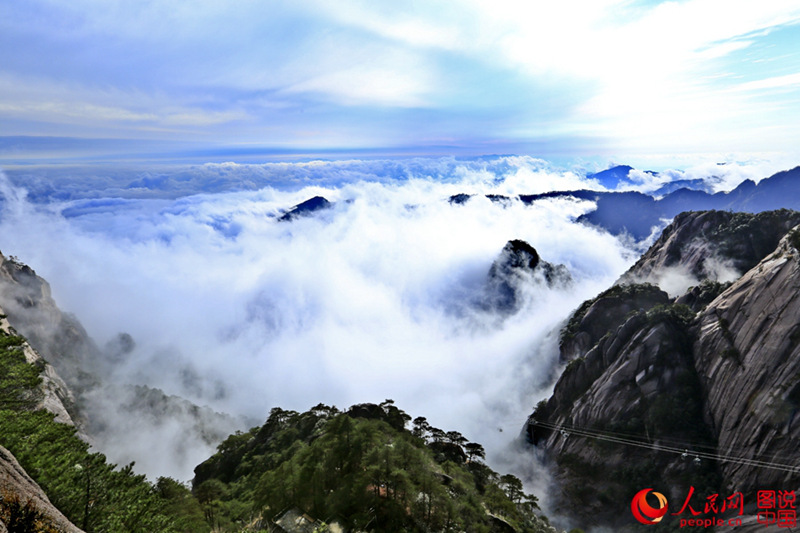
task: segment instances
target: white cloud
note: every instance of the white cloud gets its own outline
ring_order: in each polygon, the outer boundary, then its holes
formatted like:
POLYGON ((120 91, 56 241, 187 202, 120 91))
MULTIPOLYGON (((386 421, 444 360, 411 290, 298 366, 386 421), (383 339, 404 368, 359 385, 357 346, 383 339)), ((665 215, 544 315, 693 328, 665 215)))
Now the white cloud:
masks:
MULTIPOLYGON (((123 135, 152 134, 216 137, 228 142, 309 143, 322 146, 365 144, 388 146, 424 139, 512 144, 559 134, 580 145, 588 137, 605 139, 621 153, 639 154, 657 151, 797 151, 796 112, 789 97, 765 99, 764 92, 795 87, 797 79, 786 72, 786 57, 760 81, 742 82, 750 63, 726 60, 758 47, 771 32, 800 21, 800 7, 791 0, 756 2, 711 0, 647 3, 613 0, 546 3, 515 0, 407 3, 343 2, 272 2, 267 10, 262 2, 151 2, 144 6, 89 0, 67 3, 13 3, 5 33, 14 36, 13 49, 20 50, 0 75, 26 80, 38 77, 44 90, 31 92, 31 82, 1 94, 7 116, 42 134, 42 124, 70 126, 81 135, 127 128, 123 135), (38 9, 51 15, 36 25, 30 12, 38 9), (409 135, 409 124, 426 124, 419 134, 409 135), (52 119, 45 111, 55 105, 52 119)), ((769 52, 759 48, 769 60, 785 55, 785 48, 769 52)))
POLYGON ((753 91, 767 89, 785 88, 800 85, 800 73, 796 73, 785 75, 772 77, 754 81, 743 83, 735 87, 735 90, 740 91, 753 91))
MULTIPOLYGON (((518 180, 552 184, 578 179, 537 168, 535 161, 516 161, 520 168, 505 180, 497 173, 464 166, 445 182, 426 178, 441 162, 432 160, 426 173, 424 164, 416 177, 286 191, 276 189, 186 197, 176 200, 132 200, 123 205, 98 203, 78 216, 63 218, 60 210, 78 203, 31 205, 5 188, 6 204, 2 215, 3 253, 18 256, 51 282, 55 299, 66 310, 76 313, 101 344, 123 330, 133 335, 138 347, 116 374, 118 381, 148 384, 234 414, 263 418, 273 405, 303 410, 321 401, 342 406, 392 397, 403 409, 501 450, 517 432, 553 375, 556 354, 546 337, 583 299, 596 295, 626 269, 633 257, 615 238, 573 221, 592 204, 561 199, 525 206, 516 200, 501 206, 479 196, 460 206, 446 201, 452 193, 504 193, 524 187, 518 180), (567 265, 576 281, 571 288, 557 290, 531 285, 523 311, 505 320, 470 305, 478 296, 490 266, 508 239, 522 238, 534 245, 544 260, 567 265), (278 223, 272 215, 317 193, 337 202, 332 210, 290 223, 278 223)), ((135 459, 136 451, 108 450, 113 461, 135 459)), ((316 172, 341 172, 336 164, 316 163, 316 172)), ((164 425, 165 439, 176 432, 164 425)))
POLYGON ((130 134, 134 127, 150 130, 158 128, 182 128, 185 132, 190 127, 213 126, 246 119, 248 115, 241 110, 229 109, 224 111, 208 110, 198 106, 176 105, 166 97, 134 91, 126 91, 115 88, 90 88, 74 83, 60 83, 54 84, 39 78, 4 75, 0 71, 0 113, 10 117, 23 117, 43 122, 64 123, 85 126, 116 124, 121 130, 115 136, 130 134))
POLYGON ((396 66, 392 67, 364 68, 357 65, 316 76, 292 85, 281 91, 287 93, 319 93, 343 105, 349 106, 382 105, 405 107, 429 107, 425 97, 430 89, 430 85, 420 78, 419 73, 413 69, 407 70, 396 66))

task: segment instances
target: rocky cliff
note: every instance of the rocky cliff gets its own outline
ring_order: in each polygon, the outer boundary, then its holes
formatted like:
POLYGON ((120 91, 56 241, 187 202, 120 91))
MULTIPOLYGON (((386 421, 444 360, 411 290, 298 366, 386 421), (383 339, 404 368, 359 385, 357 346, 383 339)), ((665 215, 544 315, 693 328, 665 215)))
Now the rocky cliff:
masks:
POLYGON ((94 385, 98 379, 93 375, 103 369, 101 352, 75 317, 60 310, 52 298, 49 284, 28 266, 17 261, 14 257, 7 258, 0 253, 0 305, 6 314, 11 325, 24 336, 37 352, 52 365, 74 391, 79 392, 94 385))
MULTIPOLYGON (((122 449, 133 439, 155 438, 166 433, 176 433, 181 437, 175 438, 176 456, 184 456, 183 450, 198 442, 208 446, 215 444, 232 432, 245 426, 243 421, 157 390, 116 381, 111 378, 115 366, 135 348, 135 341, 129 334, 121 333, 100 350, 76 317, 60 310, 52 297, 49 284, 31 268, 12 257, 7 258, 0 254, 0 313, 6 314, 0 321, 0 329, 19 331, 28 341, 23 345, 27 361, 43 367, 41 388, 44 394, 39 406, 55 414, 57 421, 77 426, 83 439, 96 445, 113 454, 113 450, 122 449), (183 431, 175 432, 168 427, 180 426, 183 431)), ((123 460, 135 459, 124 455, 123 460)))
MULTIPOLYGON (((41 368, 41 398, 38 407, 54 414, 58 422, 81 426, 81 419, 78 413, 75 396, 57 370, 48 362, 53 359, 64 362, 54 347, 62 342, 75 346, 85 333, 77 322, 62 314, 57 308, 50 295, 49 287, 46 282, 37 276, 33 270, 13 259, 7 259, 0 253, 0 330, 9 334, 14 334, 19 330, 24 336, 37 339, 35 348, 27 339, 22 345, 22 350, 27 362, 41 368), (40 349, 48 354, 48 358, 42 357, 40 349)), ((65 365, 65 370, 69 371, 69 365, 65 365)))
MULTIPOLYGON (((58 348, 59 334, 77 332, 77 340, 89 341, 82 329, 60 312, 50 297, 46 283, 30 269, 10 258, 0 268, 0 287, 3 297, 18 314, 0 315, 0 486, 0 532, 79 532, 64 516, 81 524, 86 531, 209 531, 201 519, 197 529, 197 518, 186 514, 202 515, 185 487, 172 480, 160 480, 156 488, 134 472, 132 463, 120 469, 107 462, 105 455, 91 451, 87 435, 77 432, 74 395, 51 365, 16 331, 14 319, 21 318, 26 330, 40 334, 39 341, 45 349, 58 348), (65 327, 72 322, 76 328, 65 327)), ((182 459, 201 446, 199 442, 220 440, 238 424, 230 424, 230 418, 145 387, 126 387, 115 383, 100 388, 92 378, 92 387, 82 389, 82 407, 91 407, 92 423, 84 426, 99 433, 92 434, 94 444, 107 445, 109 433, 127 444, 145 431, 149 440, 141 445, 157 460, 165 462, 176 457, 182 459), (164 442, 163 435, 181 435, 181 440, 164 442), (102 427, 112 422, 117 425, 110 429, 102 427)), ((113 346, 119 350, 130 348, 130 339, 123 336, 113 346)), ((61 358, 62 362, 80 363, 81 359, 61 358)), ((52 353, 56 359, 62 354, 57 350, 52 353)))
MULTIPOLYGON (((782 240, 775 251, 743 276, 711 303, 698 317, 693 325, 694 341, 693 350, 695 367, 701 376, 709 425, 717 436, 719 453, 756 460, 780 463, 795 463, 800 449, 800 315, 800 253, 795 232, 782 240)), ((800 482, 800 471, 792 472, 754 467, 742 464, 724 462, 719 465, 725 479, 731 487, 797 486, 800 482)))
MULTIPOLYGON (((40 399, 36 408, 45 410, 54 414, 57 422, 69 424, 75 426, 81 426, 75 422, 80 420, 76 407, 74 395, 52 366, 43 359, 36 350, 35 351, 27 341, 22 343, 22 352, 27 362, 41 368, 41 382, 39 386, 40 392, 40 399)), ((15 330, 10 325, 6 316, 0 307, 0 330, 13 336, 15 330)))
POLYGON ((800 229, 790 230, 800 219, 799 213, 784 210, 756 215, 719 212, 701 212, 681 214, 619 284, 578 309, 562 333, 562 359, 570 361, 556 385, 552 397, 538 405, 527 426, 529 439, 548 454, 561 490, 557 498, 563 510, 580 515, 583 524, 607 524, 617 529, 634 528, 630 514, 621 512, 639 489, 656 486, 678 509, 693 486, 701 508, 706 495, 741 492, 750 497, 763 488, 793 490, 800 485, 800 471, 790 467, 800 450, 800 425, 796 419, 800 400, 800 305, 796 294, 800 284, 800 229), (654 286, 624 284, 631 280, 659 281, 667 268, 678 268, 705 281, 678 298, 671 298, 654 286), (746 273, 731 284, 714 283, 709 261, 723 260, 746 273))
POLYGON ((791 228, 800 223, 800 212, 783 209, 753 214, 723 211, 687 212, 679 214, 663 232, 659 238, 628 272, 624 274, 618 283, 632 283, 643 282, 658 283, 671 272, 682 273, 696 280, 729 281, 754 267, 761 259, 774 250, 780 240, 791 228))
POLYGON ((4 447, 0 446, 0 532, 33 531, 68 533, 82 533, 82 530, 73 525, 59 510, 55 508, 37 483, 36 484, 19 464, 14 456, 4 447))
POLYGON ((512 313, 518 311, 522 305, 526 291, 534 284, 541 284, 551 287, 555 285, 568 285, 572 280, 570 273, 564 265, 554 265, 542 259, 534 247, 524 240, 516 239, 507 242, 490 268, 484 288, 481 305, 489 311, 504 313, 512 313))

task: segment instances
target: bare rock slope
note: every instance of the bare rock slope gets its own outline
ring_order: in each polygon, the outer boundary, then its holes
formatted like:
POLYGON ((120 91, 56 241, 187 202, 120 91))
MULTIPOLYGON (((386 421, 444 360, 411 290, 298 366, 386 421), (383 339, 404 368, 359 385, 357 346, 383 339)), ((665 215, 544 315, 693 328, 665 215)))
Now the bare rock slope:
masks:
MULTIPOLYGON (((718 437, 718 448, 721 454, 734 454, 751 459, 782 463, 796 462, 800 446, 800 292, 800 253, 788 235, 780 243, 776 250, 738 280, 707 307, 695 321, 696 337, 693 348, 696 369, 702 377, 710 426, 718 437)), ((800 473, 789 474, 779 470, 758 468, 724 461, 720 466, 724 477, 733 486, 774 486, 800 482, 800 473)))
POLYGON ((681 214, 623 279, 657 280, 664 267, 679 267, 706 281, 680 297, 670 299, 654 285, 619 284, 579 308, 562 333, 562 359, 569 362, 548 401, 539 403, 527 426, 529 440, 544 450, 551 461, 560 489, 557 499, 563 510, 579 514, 587 525, 607 525, 621 531, 630 526, 630 516, 619 512, 619 502, 628 502, 639 489, 656 486, 672 502, 682 502, 691 487, 699 494, 743 492, 748 497, 763 488, 796 489, 800 484, 800 470, 792 468, 800 449, 800 229, 792 229, 800 214, 785 210, 757 215, 711 212, 681 214), (747 272, 731 284, 721 284, 707 278, 706 259, 721 256, 747 272))

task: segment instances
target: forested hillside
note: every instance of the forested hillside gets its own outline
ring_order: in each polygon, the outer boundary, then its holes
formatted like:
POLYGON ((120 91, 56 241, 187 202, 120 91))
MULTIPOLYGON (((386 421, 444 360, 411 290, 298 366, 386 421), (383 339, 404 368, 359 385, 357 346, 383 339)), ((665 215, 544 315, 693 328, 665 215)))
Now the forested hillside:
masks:
POLYGON ((388 400, 379 405, 363 404, 354 406, 345 412, 321 404, 304 413, 274 409, 263 426, 232 436, 220 445, 218 453, 195 469, 194 491, 214 527, 225 531, 238 531, 245 527, 263 527, 297 508, 323 532, 333 522, 347 530, 376 531, 507 531, 536 532, 555 531, 539 515, 535 497, 524 492, 521 481, 512 475, 498 475, 482 461, 484 453, 481 444, 469 442, 457 432, 447 432, 431 426, 424 417, 415 418, 410 431, 405 427, 411 418, 388 400))
POLYGON ((28 363, 22 349, 26 340, 11 331, 0 330, 0 445, 8 449, 54 505, 72 524, 58 524, 31 496, 12 486, 4 487, 0 503, 0 522, 14 532, 84 531, 88 532, 232 532, 265 530, 295 514, 313 522, 318 531, 327 531, 329 521, 348 531, 513 531, 534 533, 556 531, 539 515, 536 497, 524 492, 521 481, 512 475, 500 475, 483 463, 484 448, 453 431, 447 432, 431 426, 423 416, 415 419, 409 431, 410 417, 388 400, 380 405, 360 404, 345 412, 321 404, 304 413, 274 408, 263 426, 232 435, 220 445, 215 455, 197 467, 192 491, 174 479, 159 478, 154 485, 135 472, 133 463, 119 469, 77 436, 76 427, 55 421, 53 413, 38 408, 44 391, 41 386, 44 364, 28 363))
MULTIPOLYGON (((51 502, 74 524, 87 532, 186 532, 207 530, 197 505, 188 489, 173 480, 161 478, 155 486, 133 472, 133 464, 120 468, 108 463, 104 455, 90 452, 89 445, 78 437, 74 426, 55 421, 52 413, 36 408, 43 394, 40 387, 42 366, 27 362, 23 353, 24 338, 0 329, 0 444, 11 452, 25 470, 44 491, 51 502)), ((0 521, 5 523, 11 531, 25 532, 44 531, 63 531, 32 503, 29 496, 17 493, 13 487, 5 486, 0 499, 0 521)))

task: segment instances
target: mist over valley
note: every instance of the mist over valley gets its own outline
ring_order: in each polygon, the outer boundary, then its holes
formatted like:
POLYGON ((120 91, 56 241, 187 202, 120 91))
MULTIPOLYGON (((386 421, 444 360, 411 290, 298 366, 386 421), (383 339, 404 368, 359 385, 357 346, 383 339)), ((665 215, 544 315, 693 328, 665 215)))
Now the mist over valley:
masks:
MULTIPOLYGON (((166 475, 186 481, 229 433, 259 425, 273 408, 302 411, 316 404, 346 406, 391 398, 411 415, 458 431, 485 446, 489 465, 516 473, 549 503, 548 473, 522 436, 533 407, 549 396, 565 364, 562 328, 575 309, 616 282, 671 220, 658 216, 648 232, 642 232, 640 198, 681 205, 686 186, 660 196, 672 182, 696 187, 689 207, 748 201, 738 190, 770 191, 782 184, 781 174, 765 179, 760 167, 730 165, 646 174, 617 166, 604 173, 566 171, 531 158, 509 157, 461 161, 451 159, 327 162, 253 166, 225 165, 225 190, 205 192, 210 166, 157 170, 162 179, 131 180, 131 169, 107 175, 108 198, 70 178, 74 170, 12 171, 3 177, 0 219, 13 280, 28 286, 13 268, 17 261, 33 265, 50 286, 30 285, 31 298, 54 297, 49 303, 20 305, 19 289, 4 284, 4 305, 22 332, 36 341, 76 391, 82 424, 94 446, 118 464, 135 461, 136 469, 153 479, 166 475), (276 172, 280 186, 255 188, 245 177, 276 172), (64 321, 79 331, 80 342, 65 346, 64 321), (615 217, 608 224, 602 209, 611 200, 615 217), (302 176, 302 186, 283 182, 285 175, 302 176), (174 175, 185 184, 177 194, 174 175), (732 191, 713 191, 726 182, 732 191), (199 190, 189 195, 186 183, 199 190)), ((678 264, 649 270, 649 279, 677 297, 706 278, 730 282, 751 266, 711 249, 703 270, 678 264)), ((762 191, 758 197, 795 206, 790 196, 772 200, 762 191)))

